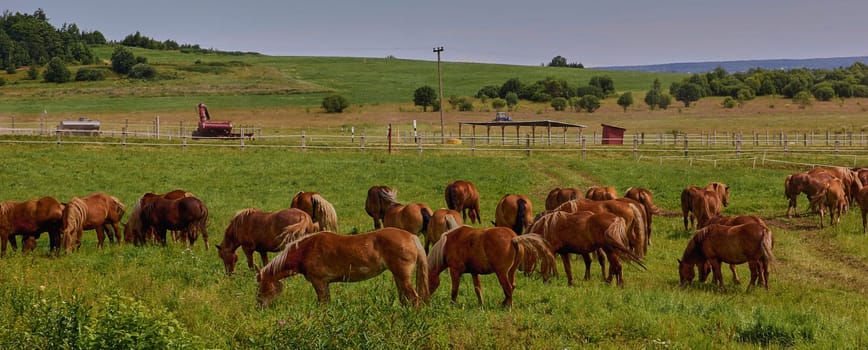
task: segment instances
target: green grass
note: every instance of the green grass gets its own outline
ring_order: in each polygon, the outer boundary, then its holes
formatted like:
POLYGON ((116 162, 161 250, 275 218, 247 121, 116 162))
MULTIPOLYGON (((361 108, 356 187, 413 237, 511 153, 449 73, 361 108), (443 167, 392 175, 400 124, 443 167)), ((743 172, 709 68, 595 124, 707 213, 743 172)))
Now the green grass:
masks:
MULTIPOLYGON (((97 82, 54 84, 24 80, 24 70, 6 79, 8 84, 0 88, 0 94, 8 97, 0 107, 0 113, 40 113, 45 110, 53 112, 126 112, 186 110, 205 98, 209 103, 237 108, 264 108, 280 106, 319 106, 324 96, 334 93, 341 94, 354 104, 365 105, 411 102, 414 90, 424 85, 438 86, 436 63, 428 61, 378 58, 292 57, 254 55, 194 54, 133 48, 134 55, 145 57, 158 71, 163 78, 153 81, 133 81, 109 72, 107 80, 97 82)), ((628 72, 605 72, 596 70, 449 62, 443 62, 444 96, 472 96, 485 85, 501 85, 510 78, 518 78, 526 85, 550 77, 566 80, 574 86, 586 85, 593 75, 608 75, 612 77, 619 91, 647 91, 656 77, 666 85, 683 77, 677 74, 655 74, 628 72)), ((94 48, 95 54, 106 62, 98 67, 109 67, 113 47, 104 46, 94 48)))
MULTIPOLYGON (((857 211, 846 214, 840 226, 817 231, 815 217, 786 220, 782 178, 794 169, 733 166, 687 165, 679 162, 633 161, 628 154, 594 154, 586 160, 571 154, 493 155, 489 153, 407 152, 390 156, 378 152, 216 148, 175 148, 68 145, 2 145, 0 153, 5 162, 0 174, 3 200, 22 200, 50 194, 63 201, 95 191, 109 192, 130 205, 143 193, 183 188, 203 199, 211 211, 210 248, 206 251, 199 242, 192 252, 170 243, 168 247, 108 246, 98 251, 92 231, 85 232, 83 247, 74 254, 48 258, 45 237, 34 254, 8 253, 0 262, 0 345, 5 348, 58 348, 71 343, 93 347, 127 347, 120 341, 135 335, 142 346, 175 348, 575 348, 587 345, 602 348, 755 348, 760 346, 810 348, 864 348, 868 340, 864 270, 868 254, 857 211), (454 179, 471 180, 480 189, 482 221, 492 221, 496 201, 505 193, 525 193, 540 208, 549 189, 556 186, 586 187, 593 184, 610 184, 622 191, 631 185, 652 189, 656 203, 666 211, 677 212, 681 188, 714 180, 730 184, 733 193, 726 214, 757 213, 772 221, 778 263, 771 275, 771 290, 744 291, 744 286, 733 286, 727 273, 725 290, 697 284, 685 289, 678 288, 677 263, 689 236, 678 217, 654 217, 654 239, 646 261, 648 271, 627 265, 624 270, 626 286, 622 289, 600 282, 599 269, 592 269, 592 279, 567 288, 563 274, 546 285, 537 277, 518 276, 513 309, 499 307, 503 296, 493 276, 482 276, 485 304, 478 306, 469 277, 463 277, 457 304, 450 304, 448 276, 433 296, 430 305, 418 310, 401 306, 389 273, 365 282, 332 285, 332 304, 320 307, 309 283, 299 276, 285 280, 285 289, 268 310, 256 309, 254 274, 241 266, 233 277, 226 277, 213 248, 235 210, 253 206, 272 211, 286 206, 297 191, 318 191, 336 206, 342 233, 369 230, 373 224, 362 208, 368 186, 384 184, 398 188, 398 201, 422 201, 441 208, 445 184, 454 179)), ((738 271, 746 281, 747 269, 743 265, 738 271)))

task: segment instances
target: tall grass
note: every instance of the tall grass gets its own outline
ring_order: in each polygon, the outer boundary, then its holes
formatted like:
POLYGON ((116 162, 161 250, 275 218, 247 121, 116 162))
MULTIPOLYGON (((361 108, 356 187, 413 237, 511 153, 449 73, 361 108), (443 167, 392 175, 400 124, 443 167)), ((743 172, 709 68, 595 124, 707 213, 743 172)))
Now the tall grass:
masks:
MULTIPOLYGON (((782 184, 787 169, 669 165, 623 159, 540 154, 532 158, 438 153, 385 155, 373 153, 210 148, 206 149, 120 148, 113 146, 75 146, 3 145, 0 151, 5 163, 0 172, 3 200, 22 200, 50 194, 63 201, 95 191, 109 192, 129 205, 145 192, 164 192, 178 187, 194 192, 210 207, 210 247, 204 249, 199 241, 191 252, 172 242, 168 247, 107 246, 97 250, 93 232, 86 232, 82 248, 74 254, 49 257, 44 236, 33 254, 9 252, 0 261, 0 346, 7 348, 95 348, 126 347, 123 339, 136 339, 154 348, 574 348, 586 345, 604 348, 753 348, 761 346, 811 348, 863 348, 868 340, 864 267, 868 258, 858 214, 848 213, 840 226, 817 231, 815 217, 786 220, 782 184), (757 213, 774 221, 775 252, 780 262, 771 273, 771 290, 746 291, 730 282, 721 290, 702 283, 679 289, 675 259, 680 257, 690 233, 683 229, 680 217, 655 217, 653 244, 646 259, 647 271, 628 265, 624 270, 626 285, 623 289, 603 283, 596 267, 591 279, 568 288, 562 275, 545 284, 536 276, 517 276, 514 308, 500 308, 503 296, 494 276, 481 276, 484 302, 478 306, 470 279, 464 276, 456 304, 450 303, 448 280, 432 297, 430 305, 417 309, 401 306, 389 273, 364 282, 332 284, 332 304, 318 305, 311 285, 299 276, 286 279, 284 292, 265 311, 256 308, 254 274, 241 265, 234 276, 226 277, 214 248, 234 211, 251 206, 269 210, 287 207, 296 191, 317 191, 336 206, 342 233, 368 231, 373 224, 362 208, 368 187, 382 184, 397 187, 400 202, 423 201, 435 208, 443 206, 444 186, 454 179, 471 180, 480 189, 482 220, 491 221, 497 200, 505 193, 525 193, 540 209, 548 189, 557 186, 613 185, 622 191, 630 185, 650 188, 662 209, 675 213, 681 188, 714 180, 730 184, 733 197, 725 213, 757 213)), ((747 268, 738 269, 744 280, 747 268)))

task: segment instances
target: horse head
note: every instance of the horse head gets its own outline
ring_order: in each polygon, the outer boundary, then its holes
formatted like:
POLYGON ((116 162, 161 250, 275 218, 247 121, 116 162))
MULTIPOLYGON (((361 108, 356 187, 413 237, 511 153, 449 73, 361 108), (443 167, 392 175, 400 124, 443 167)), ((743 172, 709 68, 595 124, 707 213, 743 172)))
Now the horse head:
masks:
POLYGON ((236 249, 232 249, 227 245, 224 244, 223 246, 219 245, 216 245, 217 251, 218 256, 222 259, 224 263, 224 267, 226 275, 232 275, 235 267, 237 263, 238 257, 236 249))
POLYGON ((695 276, 694 264, 685 261, 677 258, 679 264, 679 268, 680 286, 685 287, 692 282, 695 276))
POLYGON ((257 272, 256 278, 259 286, 257 296, 257 301, 260 308, 266 308, 273 300, 276 297, 282 292, 283 288, 282 282, 278 280, 263 276, 264 272, 261 270, 257 272))

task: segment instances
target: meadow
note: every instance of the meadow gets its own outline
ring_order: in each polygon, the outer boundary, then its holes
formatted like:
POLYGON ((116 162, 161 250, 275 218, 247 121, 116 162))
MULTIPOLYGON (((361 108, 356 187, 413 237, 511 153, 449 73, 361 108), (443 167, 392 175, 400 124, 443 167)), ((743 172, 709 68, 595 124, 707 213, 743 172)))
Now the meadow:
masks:
MULTIPOLYGON (((816 216, 786 219, 783 177, 800 169, 784 167, 716 166, 634 160, 627 154, 602 153, 583 159, 575 154, 535 154, 531 159, 518 154, 439 152, 387 154, 383 152, 335 151, 301 151, 276 149, 128 147, 89 145, 3 145, 0 149, 5 164, 0 174, 4 199, 22 200, 49 194, 63 201, 95 191, 112 193, 130 206, 142 193, 184 188, 202 198, 211 210, 209 247, 199 241, 191 251, 173 242, 166 247, 122 245, 97 249, 95 234, 87 231, 81 250, 51 258, 44 236, 33 254, 10 252, 0 260, 0 347, 9 348, 502 348, 519 346, 529 348, 748 348, 864 348, 868 339, 866 328, 868 251, 857 210, 846 214, 841 225, 818 230, 816 216), (493 276, 482 276, 484 303, 478 306, 469 277, 464 275, 457 304, 450 304, 447 276, 427 307, 401 307, 389 273, 364 282, 332 285, 332 304, 318 305, 311 285, 299 276, 286 279, 284 293, 266 310, 256 308, 254 273, 246 269, 242 257, 235 275, 226 277, 214 247, 233 213, 249 206, 270 210, 287 207, 296 191, 318 191, 336 206, 341 234, 369 231, 373 224, 363 209, 366 190, 373 185, 386 184, 397 188, 399 202, 423 201, 442 208, 444 185, 455 179, 468 179, 479 187, 483 222, 492 220, 496 201, 507 192, 528 194, 539 211, 549 188, 609 184, 622 191, 631 186, 647 187, 667 215, 655 217, 653 244, 646 259, 647 271, 630 265, 624 267, 625 288, 602 283, 598 268, 592 269, 592 279, 568 288, 563 273, 545 285, 538 276, 518 276, 513 309, 500 308, 502 293, 493 276), (680 289, 676 262, 692 232, 684 230, 678 212, 680 189, 689 184, 699 185, 718 180, 731 185, 731 203, 725 214, 760 214, 772 224, 778 262, 772 271, 769 291, 733 285, 726 271, 724 290, 698 283, 680 289)), ((748 274, 745 265, 738 270, 744 280, 748 274)))

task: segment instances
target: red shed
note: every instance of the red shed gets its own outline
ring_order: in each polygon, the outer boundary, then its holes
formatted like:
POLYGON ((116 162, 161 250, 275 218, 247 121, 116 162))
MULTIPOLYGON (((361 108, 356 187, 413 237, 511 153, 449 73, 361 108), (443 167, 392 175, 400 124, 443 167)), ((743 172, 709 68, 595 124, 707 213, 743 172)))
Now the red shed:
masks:
POLYGON ((605 124, 601 124, 602 128, 602 144, 623 144, 623 137, 625 129, 623 128, 605 124))

